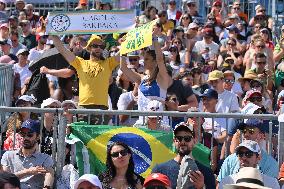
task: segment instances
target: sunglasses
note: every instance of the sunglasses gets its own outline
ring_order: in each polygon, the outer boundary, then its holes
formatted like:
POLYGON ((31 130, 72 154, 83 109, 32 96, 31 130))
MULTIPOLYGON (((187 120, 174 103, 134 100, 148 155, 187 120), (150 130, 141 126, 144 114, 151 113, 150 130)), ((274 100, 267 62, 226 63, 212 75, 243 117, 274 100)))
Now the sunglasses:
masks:
POLYGON ((234 83, 236 82, 234 80, 226 79, 223 80, 227 83, 235 84, 234 83))
POLYGON ((253 135, 255 133, 255 129, 251 128, 245 128, 247 129, 243 129, 243 133, 249 132, 249 134, 253 135))
POLYGON ((174 49, 172 49, 168 51, 172 52, 176 52, 176 50, 174 49))
POLYGON ((239 7, 235 7, 232 9, 236 10, 240 10, 240 8, 239 7))
POLYGON ((173 44, 182 44, 182 43, 178 41, 174 41, 176 42, 173 42, 173 44))
POLYGON ((109 52, 111 53, 116 53, 120 50, 113 50, 111 51, 109 52))
POLYGON ((263 49, 265 48, 265 45, 259 45, 255 47, 263 49))
POLYGON ((234 43, 227 43, 227 45, 232 46, 236 46, 236 44, 234 43))
POLYGON ((241 158, 245 156, 247 158, 251 158, 253 156, 254 152, 250 151, 245 151, 247 152, 237 152, 236 155, 241 158))
POLYGON ((192 3, 187 4, 188 7, 195 7, 196 5, 192 3))
POLYGON ((177 98, 171 98, 170 100, 175 101, 173 102, 177 102, 177 98))
POLYGON ((253 102, 255 101, 260 102, 262 101, 262 97, 250 97, 249 100, 253 102))
POLYGON ((172 5, 176 5, 176 3, 174 2, 172 2, 168 4, 172 5))
POLYGON ((182 142, 183 139, 185 142, 191 142, 191 141, 193 137, 191 136, 175 136, 175 138, 177 141, 182 142))
POLYGON ((93 48, 97 48, 104 49, 104 45, 92 44, 91 47, 93 48))
POLYGON ((24 133, 26 132, 21 132, 19 133, 21 137, 26 138, 24 137, 32 138, 34 136, 32 132, 24 133))
POLYGON ((136 58, 132 58, 128 60, 130 61, 128 62, 135 62, 139 60, 136 58))
POLYGON ((183 17, 182 19, 188 20, 190 18, 188 17, 183 17))
POLYGON ((111 157, 115 158, 119 157, 119 153, 121 156, 125 156, 128 155, 128 151, 129 150, 125 149, 118 152, 115 152, 111 154, 110 153, 111 157))
POLYGON ((144 188, 146 189, 166 189, 168 188, 162 185, 155 185, 153 186, 148 186, 144 188))
POLYGON ((264 8, 263 10, 259 10, 259 12, 266 12, 266 10, 264 8))
POLYGON ((257 64, 261 64, 265 65, 267 63, 265 62, 256 62, 257 64))

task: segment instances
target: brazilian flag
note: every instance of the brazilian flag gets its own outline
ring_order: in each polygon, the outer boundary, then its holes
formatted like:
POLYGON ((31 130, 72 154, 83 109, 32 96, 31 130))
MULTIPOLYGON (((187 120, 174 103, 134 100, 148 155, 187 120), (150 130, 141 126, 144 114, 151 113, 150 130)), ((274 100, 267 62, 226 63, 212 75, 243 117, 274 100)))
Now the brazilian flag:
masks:
POLYGON ((100 125, 86 125, 86 123, 79 122, 71 124, 72 130, 71 138, 76 138, 80 140, 76 144, 76 159, 78 166, 80 175, 85 174, 83 173, 99 174, 105 170, 107 147, 111 143, 119 141, 126 143, 131 148, 135 165, 135 172, 145 177, 150 174, 154 166, 172 159, 175 155, 173 151, 173 132, 156 131, 147 129, 143 129, 131 127, 112 126, 100 125))

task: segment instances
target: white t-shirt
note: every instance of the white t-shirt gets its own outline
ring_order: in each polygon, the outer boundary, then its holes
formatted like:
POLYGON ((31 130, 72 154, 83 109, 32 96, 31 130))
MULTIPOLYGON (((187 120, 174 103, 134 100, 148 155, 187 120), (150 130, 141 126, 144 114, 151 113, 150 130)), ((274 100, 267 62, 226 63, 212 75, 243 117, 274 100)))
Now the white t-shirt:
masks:
MULTIPOLYGON (((224 118, 214 118, 214 138, 216 138, 221 135, 222 132, 225 131, 226 131, 226 119, 224 118)), ((204 122, 202 126, 205 132, 213 134, 212 133, 212 118, 204 118, 205 121, 204 122)))
POLYGON ((32 72, 28 69, 29 67, 28 63, 26 66, 22 67, 18 64, 20 63, 15 63, 13 69, 14 69, 14 73, 18 73, 20 74, 21 88, 24 86, 24 83, 27 78, 32 76, 32 72))
POLYGON ((168 19, 171 19, 176 20, 176 16, 177 10, 171 11, 168 9, 167 12, 168 19))
MULTIPOLYGON (((132 91, 124 93, 122 93, 119 98, 117 104, 118 111, 119 110, 127 110, 127 107, 132 100, 133 102, 133 98, 132 91)), ((125 122, 121 123, 121 125, 131 126, 135 124, 135 122, 139 119, 137 118, 133 118, 129 117, 125 122)))
POLYGON ((31 62, 38 58, 44 51, 45 50, 40 50, 40 51, 35 48, 34 48, 30 50, 29 53, 28 60, 31 62))
POLYGON ((212 60, 215 56, 216 55, 218 55, 219 51, 219 45, 216 43, 212 41, 212 43, 208 44, 206 44, 204 40, 200 41, 197 41, 194 46, 193 48, 193 52, 198 53, 199 53, 205 49, 207 47, 209 47, 209 56, 212 60))
POLYGON ((236 94, 234 94, 226 90, 224 90, 224 92, 220 94, 218 94, 218 103, 216 105, 216 111, 219 113, 226 113, 239 112, 240 110, 239 104, 238 101, 236 94))
MULTIPOLYGON (((276 178, 271 177, 261 173, 262 178, 264 183, 264 187, 267 187, 275 189, 280 189, 280 187, 278 181, 277 182, 276 178)), ((237 178, 237 174, 232 174, 234 175, 230 175, 221 180, 221 182, 219 184, 219 189, 223 189, 223 186, 227 184, 236 184, 237 178)))

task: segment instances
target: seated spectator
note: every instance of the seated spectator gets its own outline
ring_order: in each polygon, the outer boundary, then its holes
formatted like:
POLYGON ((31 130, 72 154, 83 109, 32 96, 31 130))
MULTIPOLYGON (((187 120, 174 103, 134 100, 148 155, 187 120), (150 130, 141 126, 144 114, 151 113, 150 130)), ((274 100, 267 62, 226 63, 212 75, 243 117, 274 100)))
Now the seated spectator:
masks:
POLYGON ((22 30, 22 34, 20 38, 20 43, 21 43, 26 46, 28 50, 29 50, 37 46, 36 36, 35 35, 31 33, 31 28, 30 21, 28 20, 23 20, 19 23, 19 27, 20 26, 22 30))
POLYGON ((171 183, 169 179, 166 175, 159 173, 153 173, 147 177, 146 178, 144 182, 143 189, 156 188, 169 189, 173 188, 171 186, 171 183))
POLYGON ((22 125, 20 133, 23 138, 23 142, 21 148, 15 151, 8 151, 4 153, 1 160, 1 164, 4 170, 15 174, 21 181, 21 188, 25 189, 26 188, 52 188, 53 184, 54 177, 53 162, 52 158, 48 155, 37 151, 38 147, 38 142, 40 138, 40 122, 29 119, 22 123, 22 125))
MULTIPOLYGON (((221 180, 219 184, 219 189, 223 189, 224 185, 231 184, 237 184, 237 180, 238 176, 241 172, 242 168, 246 168, 250 167, 258 169, 258 164, 261 158, 261 151, 259 146, 256 141, 246 140, 240 144, 235 150, 237 157, 238 155, 238 159, 240 166, 240 172, 230 175, 221 180)), ((280 189, 278 182, 276 178, 273 178, 264 174, 260 173, 262 178, 263 178, 263 183, 265 187, 269 187, 275 189, 280 189)))
MULTIPOLYGON (((267 153, 264 146, 264 148, 260 145, 263 139, 265 130, 265 126, 260 120, 254 119, 250 119, 244 124, 239 125, 239 129, 240 128, 242 132, 237 132, 234 136, 232 140, 232 141, 231 148, 235 149, 235 147, 239 145, 242 141, 240 141, 241 139, 246 140, 250 140, 254 141, 258 143, 261 149, 261 154, 262 158, 259 162, 259 168, 262 172, 263 174, 276 178, 278 177, 278 171, 279 169, 278 164, 274 158, 267 154, 267 153), (233 144, 234 147, 232 147, 233 144)), ((240 164, 238 163, 238 159, 236 153, 233 153, 226 158, 223 163, 219 173, 218 178, 217 177, 218 182, 222 182, 220 181, 227 176, 237 173, 240 168, 240 164)))
POLYGON ((99 179, 96 175, 89 174, 85 174, 83 175, 77 180, 75 184, 74 189, 103 189, 102 185, 99 179))
POLYGON ((240 110, 238 100, 236 95, 224 89, 224 75, 221 71, 215 70, 209 73, 208 82, 212 87, 214 89, 218 92, 218 102, 216 107, 216 111, 220 113, 230 113, 239 112, 240 110))
POLYGON ((4 172, 0 172, 0 188, 3 189, 20 189, 21 187, 19 178, 14 174, 11 174, 13 173, 2 171, 4 172))
POLYGON ((39 20, 40 17, 34 13, 34 9, 33 4, 26 4, 24 8, 25 14, 26 12, 27 20, 29 20, 30 21, 32 29, 33 29, 33 32, 35 32, 35 30, 38 24, 39 20))
POLYGON ((137 22, 138 22, 138 26, 140 26, 156 19, 157 17, 158 11, 154 6, 151 6, 147 7, 143 14, 139 16, 137 22))
MULTIPOLYGON (((47 155, 52 155, 53 134, 53 130, 54 124, 57 124, 56 120, 57 121, 58 121, 56 118, 57 115, 54 113, 46 113, 44 114, 43 123, 44 127, 42 133, 42 147, 41 149, 42 153, 49 154, 47 155)), ((41 108, 59 108, 61 107, 61 103, 59 101, 52 98, 47 98, 49 99, 44 100, 41 105, 41 108)))
MULTIPOLYGON (((14 113, 8 118, 7 123, 6 139, 4 142, 3 150, 16 150, 20 148, 23 142, 22 138, 19 133, 20 131, 21 126, 23 122, 31 118, 33 119, 37 119, 37 117, 35 114, 28 112, 18 112, 14 113), (14 137, 15 137, 16 140, 14 142, 14 137), (14 136, 14 132, 15 132, 15 136, 14 136)), ((23 95, 15 102, 16 107, 31 107, 34 103, 36 100, 33 96, 23 95)))
POLYGON ((37 46, 31 49, 30 49, 29 53, 28 60, 31 62, 35 61, 42 53, 43 55, 43 53, 45 49, 45 45, 47 41, 48 36, 43 33, 39 33, 39 35, 38 33, 36 37, 37 45, 37 46))
POLYGON ((109 146, 107 150, 107 157, 106 162, 107 170, 103 173, 99 175, 99 178, 101 182, 104 189, 121 188, 130 188, 141 189, 143 185, 144 181, 143 177, 142 177, 134 172, 134 163, 131 149, 125 144, 121 142, 115 142, 109 146))
POLYGON ((11 51, 10 49, 11 54, 15 55, 17 54, 19 50, 24 49, 26 49, 26 46, 25 46, 19 42, 19 33, 16 31, 12 30, 10 33, 10 37, 12 45, 11 46, 11 51))
POLYGON ((223 73, 224 75, 224 79, 223 88, 228 91, 234 93, 232 94, 236 94, 239 99, 243 93, 240 83, 236 81, 236 75, 239 76, 241 76, 238 73, 228 70, 223 73))
POLYGON ((74 99, 73 88, 74 84, 73 77, 65 78, 60 78, 59 76, 58 81, 58 86, 55 90, 52 96, 54 99, 59 101, 62 102, 66 100, 70 100, 74 99))
POLYGON ((170 19, 176 22, 175 23, 176 25, 179 20, 182 14, 182 12, 177 9, 177 5, 175 4, 177 4, 176 0, 170 0, 168 6, 167 13, 168 19, 170 19))
POLYGON ((4 23, 0 25, 0 40, 2 41, 10 39, 9 38, 9 27, 7 23, 4 23))
POLYGON ((162 24, 162 28, 163 34, 164 34, 168 37, 170 37, 172 34, 174 27, 174 23, 173 21, 168 19, 167 12, 168 11, 165 11, 161 10, 163 11, 159 11, 158 15, 160 24, 162 24))
POLYGON ((224 186, 224 189, 240 189, 245 188, 252 189, 256 188, 261 189, 271 189, 273 188, 265 187, 264 188, 264 183, 265 183, 264 179, 261 174, 260 170, 256 169, 257 168, 246 167, 241 169, 240 170, 238 175, 237 173, 236 183, 238 184, 229 184, 224 186))
MULTIPOLYGON (((178 111, 178 109, 179 103, 176 95, 175 94, 167 93, 167 96, 165 102, 165 110, 168 111, 178 111)), ((180 122, 184 122, 184 118, 182 117, 171 117, 171 126, 174 130, 174 126, 180 123, 180 122)))
POLYGON ((186 34, 189 28, 190 30, 191 28, 189 26, 192 21, 193 21, 191 17, 188 13, 184 13, 180 18, 179 22, 179 26, 182 26, 185 32, 186 34))
MULTIPOLYGON (((165 115, 164 117, 160 116, 148 116, 147 115, 144 126, 143 124, 136 123, 135 122, 134 127, 138 127, 147 128, 153 130, 157 130, 170 131, 171 129, 171 128, 168 124, 168 119, 165 115)), ((153 100, 148 103, 147 110, 145 111, 154 111, 152 112, 159 111, 163 111, 163 104, 160 102, 156 100, 153 100)))
MULTIPOLYGON (((226 120, 223 118, 215 118, 214 121, 214 125, 212 125, 212 118, 205 118, 203 123, 202 126, 204 130, 204 131, 213 135, 213 136, 217 141, 218 143, 223 144, 227 134, 226 127, 226 120), (212 131, 214 128, 214 133, 212 134, 212 131)), ((203 111, 205 112, 212 113, 216 113, 216 107, 218 100, 218 92, 212 89, 207 89, 201 96, 203 104, 203 111)))
POLYGON ((1 50, 1 56, 7 55, 8 56, 13 60, 16 62, 18 62, 18 60, 17 56, 16 56, 10 52, 12 45, 12 43, 10 39, 5 40, 1 41, 0 40, 1 50))

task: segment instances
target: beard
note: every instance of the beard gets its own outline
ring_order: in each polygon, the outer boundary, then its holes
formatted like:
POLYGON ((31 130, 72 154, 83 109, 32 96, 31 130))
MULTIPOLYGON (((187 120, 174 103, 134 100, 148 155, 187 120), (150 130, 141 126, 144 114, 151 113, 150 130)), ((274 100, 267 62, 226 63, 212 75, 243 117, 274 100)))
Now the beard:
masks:
POLYGON ((98 52, 91 51, 90 55, 91 53, 91 57, 92 56, 98 59, 102 59, 102 53, 98 53, 98 52))
POLYGON ((180 146, 178 149, 178 154, 181 156, 189 155, 191 152, 191 150, 186 146, 180 146))
POLYGON ((31 141, 27 140, 24 140, 22 144, 23 148, 26 149, 31 149, 36 145, 37 141, 35 140, 31 141))

